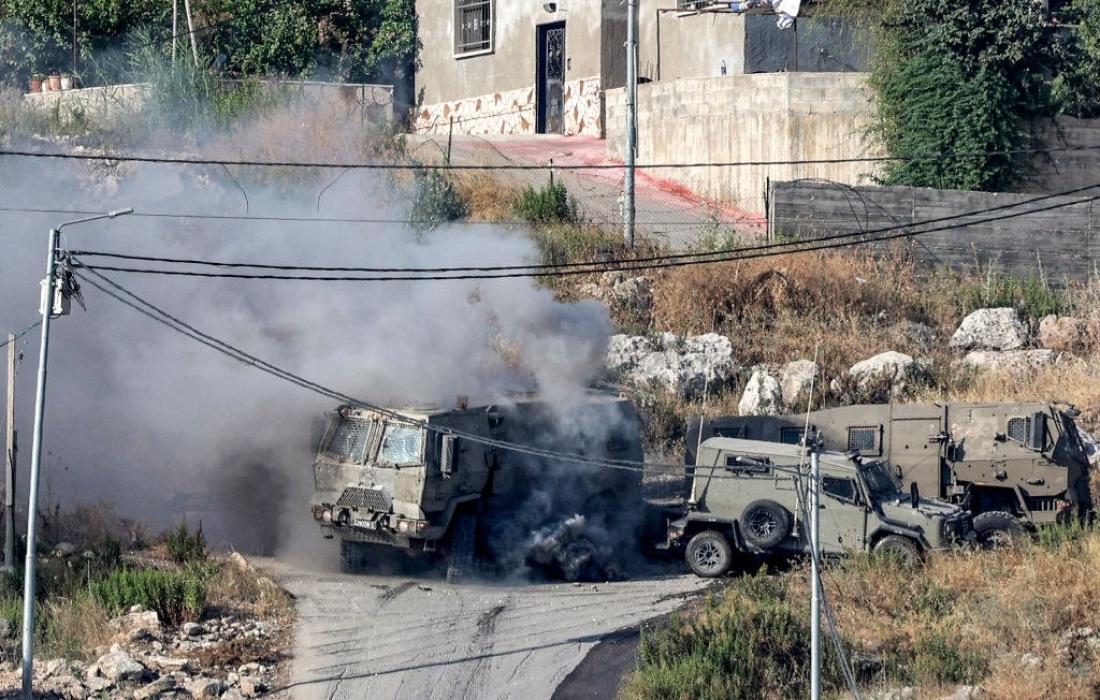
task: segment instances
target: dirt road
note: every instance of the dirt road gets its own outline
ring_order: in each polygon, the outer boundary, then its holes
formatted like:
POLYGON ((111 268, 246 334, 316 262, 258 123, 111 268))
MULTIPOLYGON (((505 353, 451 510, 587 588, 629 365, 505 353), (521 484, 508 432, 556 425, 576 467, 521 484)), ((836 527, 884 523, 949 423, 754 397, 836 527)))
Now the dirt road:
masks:
POLYGON ((612 633, 671 610, 704 587, 704 581, 667 567, 656 567, 631 581, 598 584, 532 583, 449 585, 433 576, 416 577, 315 573, 274 563, 268 567, 298 599, 299 623, 289 694, 299 699, 422 698, 428 700, 521 698, 525 700, 549 699, 559 684, 601 639, 612 633))

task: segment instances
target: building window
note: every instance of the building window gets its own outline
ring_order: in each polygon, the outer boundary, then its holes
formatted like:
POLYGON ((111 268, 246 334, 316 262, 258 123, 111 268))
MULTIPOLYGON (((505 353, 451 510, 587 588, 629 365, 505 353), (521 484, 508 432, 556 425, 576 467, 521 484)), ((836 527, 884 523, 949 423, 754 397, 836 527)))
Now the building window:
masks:
POLYGON ((785 427, 780 429, 780 442, 784 444, 793 445, 801 445, 803 441, 804 430, 800 428, 785 427))
POLYGON ((493 22, 493 0, 455 0, 455 23, 454 28, 455 51, 456 55, 484 52, 492 50, 493 22))

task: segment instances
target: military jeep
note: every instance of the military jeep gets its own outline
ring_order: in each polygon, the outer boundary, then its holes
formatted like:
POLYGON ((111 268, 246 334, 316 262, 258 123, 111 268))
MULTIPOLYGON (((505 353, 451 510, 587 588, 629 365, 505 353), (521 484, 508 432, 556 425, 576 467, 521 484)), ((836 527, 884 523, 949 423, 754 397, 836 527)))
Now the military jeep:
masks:
MULTIPOLYGON (((801 554, 809 552, 805 491, 809 478, 809 458, 803 446, 726 438, 712 438, 703 442, 698 451, 687 515, 669 523, 666 548, 682 548, 689 566, 698 576, 715 577, 727 573, 734 563, 735 552, 759 555, 801 554)), ((890 553, 913 565, 929 550, 940 549, 973 538, 969 514, 954 504, 921 498, 915 486, 909 494, 902 494, 891 472, 879 461, 863 461, 854 453, 824 452, 820 454, 820 549, 826 556, 861 550, 890 553)))

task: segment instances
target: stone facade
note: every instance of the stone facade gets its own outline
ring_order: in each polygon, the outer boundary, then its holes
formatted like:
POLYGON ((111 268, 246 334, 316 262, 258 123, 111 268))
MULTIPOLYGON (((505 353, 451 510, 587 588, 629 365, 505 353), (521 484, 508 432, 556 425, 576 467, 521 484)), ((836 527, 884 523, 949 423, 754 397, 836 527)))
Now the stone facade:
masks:
MULTIPOLYGON (((524 88, 422 106, 416 109, 415 130, 423 134, 447 134, 453 122, 454 133, 468 135, 519 135, 536 133, 536 89, 532 86, 524 88)), ((589 77, 565 82, 564 88, 564 134, 603 136, 603 109, 600 77, 589 77)))

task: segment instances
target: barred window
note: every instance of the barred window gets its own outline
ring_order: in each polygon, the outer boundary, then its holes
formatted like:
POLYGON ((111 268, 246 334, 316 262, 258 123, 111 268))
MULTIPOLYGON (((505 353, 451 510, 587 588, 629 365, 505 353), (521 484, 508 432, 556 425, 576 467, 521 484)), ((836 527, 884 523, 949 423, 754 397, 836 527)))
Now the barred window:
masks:
POLYGON ((364 452, 369 443, 373 422, 362 418, 351 416, 337 419, 332 427, 326 444, 323 451, 336 458, 345 461, 362 462, 365 456, 364 452))
POLYGON ((384 430, 378 457, 380 463, 400 466, 420 463, 420 458, 423 432, 420 427, 397 423, 388 423, 384 430))
POLYGON ((822 476, 821 488, 824 493, 830 495, 847 502, 856 502, 858 491, 855 481, 851 479, 831 476, 822 476))
POLYGON ((848 443, 847 447, 848 451, 855 451, 862 455, 877 455, 880 451, 879 437, 880 433, 880 426, 854 426, 848 428, 848 443))
POLYGON ((1024 417, 1015 417, 1009 419, 1007 423, 1007 436, 1011 439, 1026 445, 1029 444, 1029 436, 1031 429, 1031 422, 1030 418, 1024 417))
POLYGON ((455 0, 455 18, 454 31, 455 55, 462 54, 487 51, 492 50, 493 26, 493 0, 455 0))
POLYGON ((796 428, 786 427, 781 429, 780 434, 780 442, 784 444, 793 445, 802 445, 804 432, 802 428, 796 428))

